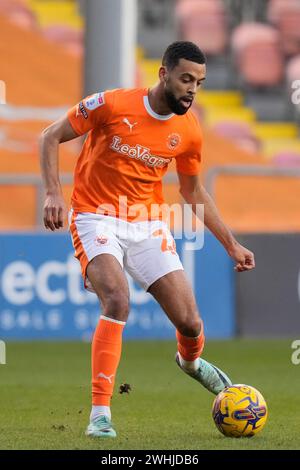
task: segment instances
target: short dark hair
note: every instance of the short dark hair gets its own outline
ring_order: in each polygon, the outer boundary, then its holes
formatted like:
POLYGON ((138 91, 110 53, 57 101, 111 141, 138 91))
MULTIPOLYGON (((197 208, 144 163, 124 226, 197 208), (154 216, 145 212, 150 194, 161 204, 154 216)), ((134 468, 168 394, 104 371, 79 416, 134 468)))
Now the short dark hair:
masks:
POLYGON ((199 64, 206 64, 206 58, 204 54, 199 47, 195 44, 191 42, 187 41, 176 41, 169 45, 163 55, 162 61, 162 65, 166 66, 170 70, 177 66, 181 58, 195 62, 199 64))

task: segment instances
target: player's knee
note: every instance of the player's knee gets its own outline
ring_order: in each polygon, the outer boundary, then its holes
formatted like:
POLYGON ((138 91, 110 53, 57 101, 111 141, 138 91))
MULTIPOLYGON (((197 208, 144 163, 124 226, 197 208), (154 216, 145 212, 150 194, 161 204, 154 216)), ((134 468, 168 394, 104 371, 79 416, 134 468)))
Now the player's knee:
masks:
POLYGON ((103 302, 103 314, 111 318, 121 321, 126 321, 129 313, 129 300, 127 295, 119 292, 113 292, 108 294, 103 302))
POLYGON ((181 324, 177 326, 177 329, 182 335, 190 337, 195 337, 200 335, 202 326, 201 320, 199 316, 196 316, 192 318, 186 318, 181 324))

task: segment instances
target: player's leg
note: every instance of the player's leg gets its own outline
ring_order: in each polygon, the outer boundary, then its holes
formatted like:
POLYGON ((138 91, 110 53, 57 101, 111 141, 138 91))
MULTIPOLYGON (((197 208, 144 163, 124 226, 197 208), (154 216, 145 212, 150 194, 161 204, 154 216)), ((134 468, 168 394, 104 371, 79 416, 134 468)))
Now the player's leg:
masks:
POLYGON ((119 263, 115 257, 109 254, 101 254, 93 259, 87 266, 87 276, 94 290, 97 294, 102 307, 102 314, 94 333, 92 344, 92 409, 90 419, 90 424, 87 430, 88 435, 103 437, 107 436, 113 438, 116 434, 112 427, 111 422, 110 403, 113 392, 116 374, 121 355, 122 343, 122 334, 128 316, 129 308, 129 291, 126 277, 119 263))
POLYGON ((88 434, 98 436, 111 436, 116 434, 111 428, 107 429, 108 425, 106 421, 110 422, 110 401, 113 391, 115 377, 121 354, 122 342, 122 334, 129 310, 129 293, 127 281, 123 271, 123 264, 124 250, 118 236, 116 219, 91 213, 76 213, 71 210, 69 220, 75 255, 80 262, 85 285, 87 289, 97 294, 102 307, 102 314, 93 336, 92 347, 92 408, 91 419, 93 423, 88 429, 88 434), (106 428, 102 431, 98 430, 100 426, 106 428), (97 419, 97 426, 93 425, 97 419))
POLYGON ((102 307, 102 314, 93 336, 92 347, 92 403, 91 422, 87 431, 87 435, 100 436, 115 436, 115 432, 110 423, 111 416, 110 411, 110 401, 113 391, 116 372, 121 355, 122 339, 122 334, 129 310, 129 293, 127 281, 123 271, 123 259, 124 253, 116 232, 114 219, 95 214, 81 213, 70 213, 70 227, 76 258, 80 261, 85 287, 97 294, 102 307))
POLYGON ((178 351, 176 355, 176 361, 180 368, 198 381, 212 393, 217 394, 227 386, 231 385, 231 381, 220 369, 204 360, 200 356, 203 350, 205 341, 203 323, 200 317, 192 289, 183 270, 176 270, 165 275, 158 279, 150 286, 148 290, 159 303, 169 318, 176 328, 178 351))

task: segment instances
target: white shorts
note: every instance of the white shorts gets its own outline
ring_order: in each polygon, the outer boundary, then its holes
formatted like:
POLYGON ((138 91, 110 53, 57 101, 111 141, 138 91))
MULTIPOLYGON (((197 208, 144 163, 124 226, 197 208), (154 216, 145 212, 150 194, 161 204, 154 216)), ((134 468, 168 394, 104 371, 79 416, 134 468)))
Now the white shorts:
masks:
POLYGON ((85 287, 94 293, 93 287, 88 279, 86 271, 89 262, 95 257, 101 254, 112 254, 124 269, 146 290, 157 280, 168 273, 184 269, 177 253, 174 239, 166 224, 160 220, 137 222, 132 223, 113 217, 90 213, 76 213, 71 211, 69 215, 70 230, 75 251, 75 257, 80 261, 85 287))

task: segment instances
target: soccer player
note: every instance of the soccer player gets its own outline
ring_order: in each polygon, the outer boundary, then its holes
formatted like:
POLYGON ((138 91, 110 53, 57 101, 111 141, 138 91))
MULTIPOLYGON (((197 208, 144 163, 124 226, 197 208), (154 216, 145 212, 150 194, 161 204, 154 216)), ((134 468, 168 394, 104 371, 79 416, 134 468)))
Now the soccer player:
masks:
POLYGON ((206 73, 205 56, 194 43, 180 41, 170 45, 164 53, 158 83, 150 89, 118 89, 99 92, 81 101, 64 116, 44 130, 40 139, 41 167, 46 193, 44 208, 44 223, 46 228, 53 231, 63 226, 66 210, 59 179, 58 158, 58 144, 87 134, 76 168, 69 222, 76 258, 80 261, 85 287, 97 294, 103 310, 92 339, 92 408, 86 434, 99 437, 115 437, 116 433, 111 422, 110 402, 122 349, 122 334, 129 312, 129 291, 124 269, 147 291, 156 299, 175 327, 178 347, 176 362, 181 369, 216 395, 232 381, 218 368, 201 358, 205 340, 203 325, 192 290, 176 251, 174 240, 157 207, 163 203, 162 180, 170 162, 175 158, 181 194, 196 213, 197 204, 204 204, 204 223, 222 244, 236 263, 235 269, 239 272, 254 269, 254 254, 239 244, 221 219, 214 203, 198 180, 201 157, 202 136, 199 124, 190 108, 206 73))

